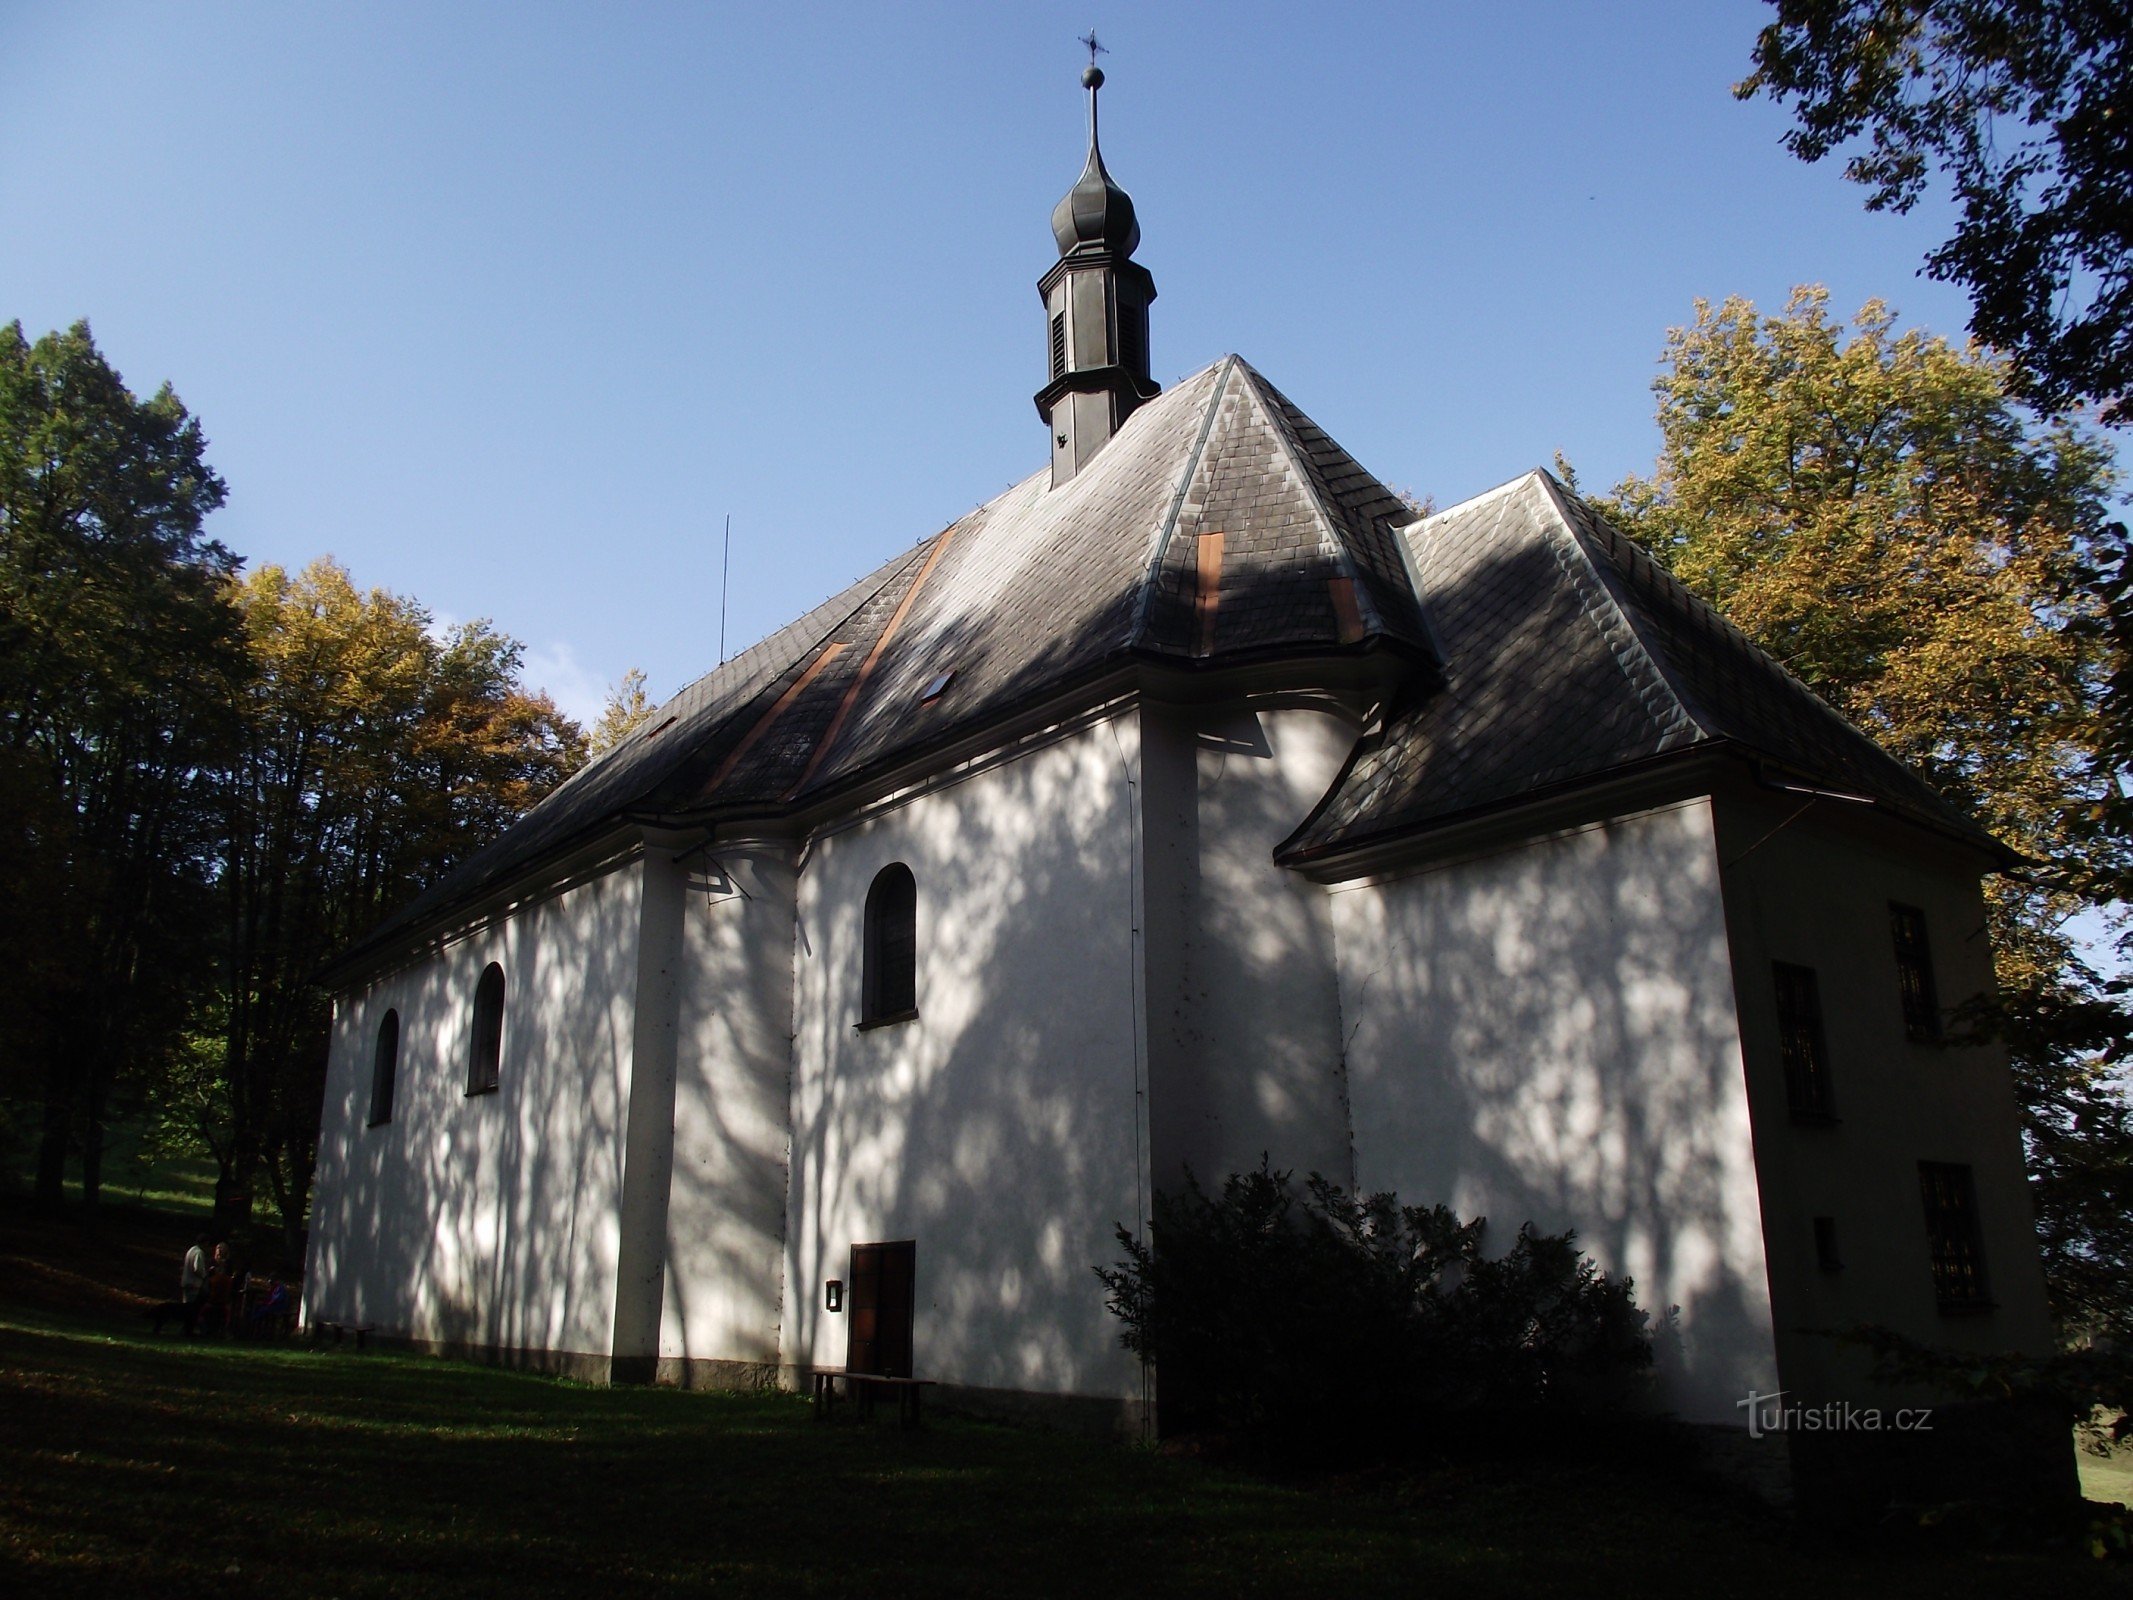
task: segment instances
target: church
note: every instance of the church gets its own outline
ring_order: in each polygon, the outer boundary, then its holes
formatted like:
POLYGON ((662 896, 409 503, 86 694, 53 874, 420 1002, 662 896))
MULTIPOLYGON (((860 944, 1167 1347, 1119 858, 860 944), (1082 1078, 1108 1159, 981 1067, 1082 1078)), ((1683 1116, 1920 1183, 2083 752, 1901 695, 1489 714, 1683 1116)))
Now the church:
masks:
POLYGON ((1260 1163, 1487 1218, 1488 1240, 1566 1229, 1653 1314, 1658 1404, 1686 1421, 1742 1429, 1747 1395, 1880 1401, 1817 1328, 1874 1321, 1941 1345, 2046 1349, 2051 1336, 2005 1058, 1946 1037, 1949 1013, 1993 982, 1979 879, 2013 861, 1992 837, 1815 696, 1544 471, 1421 516, 1234 354, 1161 392, 1149 376, 1150 278, 1133 205, 1101 158, 1091 66, 1087 165, 1051 217, 1059 255, 1041 277, 1048 460, 1033 474, 698 680, 418 901, 341 955, 303 1304, 307 1320, 605 1381, 797 1386, 824 1366, 923 1377, 965 1408, 1113 1428, 1149 1425, 1160 1381, 1124 1349, 1093 1270, 1188 1171, 1208 1186, 1260 1163))

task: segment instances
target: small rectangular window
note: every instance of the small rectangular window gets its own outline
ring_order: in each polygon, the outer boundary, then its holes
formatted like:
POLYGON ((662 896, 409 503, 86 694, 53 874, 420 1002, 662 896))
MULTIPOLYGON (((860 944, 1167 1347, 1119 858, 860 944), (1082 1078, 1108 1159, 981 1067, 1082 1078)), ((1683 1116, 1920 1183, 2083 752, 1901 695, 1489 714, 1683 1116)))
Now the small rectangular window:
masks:
POLYGON ((1918 1168, 1937 1302, 1944 1313, 1983 1309, 1990 1307, 1983 1267, 1972 1170, 1966 1164, 1919 1162, 1918 1168))
POLYGON ((1066 369, 1066 315, 1062 312, 1052 316, 1050 323, 1050 374, 1053 380, 1063 376, 1066 369))
POLYGON ((1940 1015, 1932 968, 1924 913, 1917 908, 1891 902, 1889 908, 1906 1032, 1911 1039, 1925 1043, 1939 1039, 1941 1030, 1940 1015))
POLYGON ((1812 1219, 1817 1266, 1824 1272, 1835 1272, 1841 1270, 1843 1265, 1838 1249, 1836 1223, 1834 1217, 1818 1216, 1812 1219))
POLYGON ((1834 1112, 1826 1038, 1820 1006, 1816 974, 1813 968, 1775 961, 1773 968, 1776 992, 1781 1053, 1790 1109, 1797 1119, 1813 1121, 1833 1120, 1834 1112))

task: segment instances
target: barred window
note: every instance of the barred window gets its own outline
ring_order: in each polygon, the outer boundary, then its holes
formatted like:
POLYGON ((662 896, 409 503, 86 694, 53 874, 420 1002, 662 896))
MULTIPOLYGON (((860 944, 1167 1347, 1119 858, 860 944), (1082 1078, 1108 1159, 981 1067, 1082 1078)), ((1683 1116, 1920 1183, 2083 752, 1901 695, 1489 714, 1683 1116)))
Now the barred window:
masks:
POLYGON ((389 1009, 380 1024, 375 1041, 368 1122, 371 1127, 390 1122, 392 1116, 399 1044, 400 1027, 397 1011, 389 1009))
POLYGON ((500 964, 491 963, 482 974, 476 989, 467 1095, 495 1092, 499 1086, 505 998, 505 975, 500 964))
POLYGON ((1918 1170, 1937 1301, 1942 1310, 1953 1312, 1987 1308, 1991 1304, 1987 1290, 1980 1245, 1972 1169, 1966 1164, 1919 1162, 1918 1170))
POLYGON ((1051 378, 1056 379, 1062 376, 1066 369, 1066 315, 1062 312, 1053 316, 1050 321, 1050 350, 1049 365, 1051 378))
POLYGON ((1940 1013, 1932 970, 1925 918, 1920 909, 1891 902, 1889 908, 1906 1032, 1913 1041, 1933 1041, 1941 1037, 1940 1013))
POLYGON ((1829 1120, 1835 1116, 1827 1049, 1815 969, 1776 961, 1773 966, 1777 1002, 1781 1055, 1790 1109, 1796 1118, 1807 1120, 1829 1120))

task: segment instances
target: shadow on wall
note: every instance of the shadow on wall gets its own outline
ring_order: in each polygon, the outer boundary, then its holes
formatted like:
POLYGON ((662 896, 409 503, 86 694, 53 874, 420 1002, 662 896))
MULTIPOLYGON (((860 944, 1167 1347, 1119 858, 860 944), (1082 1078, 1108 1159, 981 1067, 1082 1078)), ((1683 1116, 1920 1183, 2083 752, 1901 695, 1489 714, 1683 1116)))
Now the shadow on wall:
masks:
POLYGON ((1709 812, 1700 802, 1516 848, 1499 854, 1336 895, 1361 1182, 1490 1219, 1490 1247, 1501 1250, 1520 1223, 1578 1231, 1581 1247, 1611 1271, 1630 1273, 1655 1323, 1678 1305, 1679 1326, 1656 1329, 1660 1372, 1675 1405, 1694 1420, 1739 1422, 1735 1404, 1753 1382, 1774 1386, 1776 1375, 1753 1150, 1709 812))
MULTIPOLYGON (((802 868, 796 945, 786 1294, 779 1352, 786 1362, 842 1361, 843 1319, 824 1316, 820 1289, 855 1240, 918 1239, 920 1368, 967 1384, 1128 1397, 1140 1386, 1090 1267, 1114 1258, 1113 1224, 1146 1217, 1145 1148, 1138 726, 1131 720, 1092 726, 817 840, 802 868), (863 905, 875 873, 900 860, 916 875, 920 958, 917 1021, 859 1032, 863 905)), ((1684 1371, 1752 1367, 1769 1327, 1714 860, 1626 835, 1593 835, 1335 900, 1360 1182, 1490 1215, 1496 1227, 1574 1227, 1595 1256, 1636 1276, 1645 1306, 1683 1305, 1684 1371)), ((321 1164, 309 1309, 426 1337, 515 1348, 605 1351, 611 1325, 635 983, 637 879, 628 869, 576 889, 345 1002, 328 1096, 328 1124, 351 1132, 321 1164), (474 984, 491 958, 509 977, 500 1092, 464 1096, 474 984), (389 1006, 402 1016, 400 1103, 390 1124, 365 1131, 371 1035, 389 1006)), ((1069 650, 1023 658, 991 631, 961 624, 891 644, 879 669, 886 683, 948 666, 985 690, 983 704, 907 705, 942 735, 989 718, 1079 661, 1069 650)), ((715 1211, 733 1174, 676 1151, 670 1211, 715 1211)), ((1277 980, 1295 951, 1233 928, 1246 982, 1277 980)), ((740 1232, 695 1271, 761 1274, 761 1238, 740 1232)), ((746 1109, 713 1104, 714 1137, 760 1152, 763 1129, 746 1109)), ((1274 1133, 1310 1113, 1292 1098, 1260 1093, 1257 1113, 1274 1133)), ((1248 612, 1251 581, 1223 591, 1222 615, 1248 612)), ((1114 624, 1131 612, 1130 587, 1102 609, 1114 624)), ((1213 927, 1234 911, 1220 899, 1202 908, 1213 927)))
POLYGON ((1133 783, 1138 730, 1102 723, 817 842, 801 885, 793 1144, 793 1307, 788 1360, 842 1361, 843 1319, 822 1312, 820 1280, 844 1275, 849 1244, 886 1237, 918 1240, 918 1362, 926 1374, 972 1385, 1062 1393, 1138 1394, 1139 1370, 1119 1349, 1090 1266, 1110 1257, 1112 1226, 1142 1212, 1133 783), (910 866, 918 885, 918 1018, 860 1032, 864 899, 875 874, 894 861, 910 866))
MULTIPOLYGON (((758 1369, 779 1362, 787 1189, 793 956, 789 863, 783 845, 735 844, 689 854, 684 861, 673 1139, 663 1217, 665 1255, 660 1353, 663 1358, 747 1363, 758 1369)), ((666 1369, 682 1382, 723 1381, 698 1371, 666 1369)))
POLYGON ((636 873, 629 868, 550 899, 344 1001, 326 1108, 331 1165, 322 1160, 306 1289, 309 1316, 371 1324, 388 1333, 511 1350, 605 1351, 610 1330, 634 976, 636 873), (490 960, 502 964, 507 984, 499 1087, 492 1093, 468 1095, 475 985, 490 960), (402 1031, 393 1120, 367 1128, 371 1036, 388 1008, 398 1009, 402 1031))

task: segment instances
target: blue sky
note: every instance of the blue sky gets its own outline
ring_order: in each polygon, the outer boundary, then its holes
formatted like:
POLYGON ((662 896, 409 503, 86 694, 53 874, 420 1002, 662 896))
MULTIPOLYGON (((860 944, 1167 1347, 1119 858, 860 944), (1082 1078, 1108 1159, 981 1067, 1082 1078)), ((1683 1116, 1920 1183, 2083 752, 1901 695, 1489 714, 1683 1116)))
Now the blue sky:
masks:
POLYGON ((1668 327, 1688 320, 1694 299, 1741 293, 1775 309, 1795 283, 1825 282, 1842 312, 1880 295, 1916 324, 1959 334, 1966 302, 1916 274, 1942 215, 1870 216, 1832 165, 1808 168, 1781 150, 1782 112, 1730 97, 1768 8, 1754 0, 1403 5, 516 5, 213 6, 0 0, 0 314, 35 334, 82 317, 137 391, 169 379, 203 423, 232 494, 213 531, 254 564, 336 555, 360 581, 415 595, 444 617, 488 616, 528 645, 530 674, 581 716, 632 665, 664 696, 717 660, 721 521, 734 519, 729 646, 736 649, 1043 464, 1043 320, 1033 285, 1053 257, 1047 218, 1083 156, 1079 35, 1093 23, 1108 45, 1103 142, 1112 173, 1135 195, 1154 281, 1153 364, 1163 382, 1241 352, 1385 481, 1448 505, 1563 452, 1591 485, 1649 468, 1657 445, 1649 387, 1668 327))

